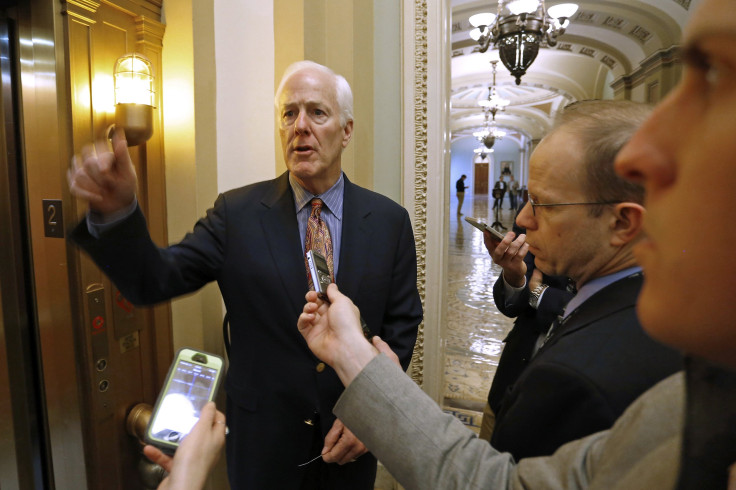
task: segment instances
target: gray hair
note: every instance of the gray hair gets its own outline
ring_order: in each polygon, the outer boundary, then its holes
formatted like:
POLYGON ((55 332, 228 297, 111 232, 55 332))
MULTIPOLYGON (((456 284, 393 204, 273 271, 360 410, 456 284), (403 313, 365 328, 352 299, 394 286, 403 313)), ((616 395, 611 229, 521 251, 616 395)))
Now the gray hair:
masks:
POLYGON ((339 109, 340 124, 344 128, 348 121, 353 121, 353 95, 349 84, 343 76, 337 74, 332 70, 325 66, 312 61, 306 60, 295 62, 288 66, 285 70, 275 94, 274 102, 277 112, 280 108, 278 103, 285 84, 288 79, 294 74, 302 70, 309 69, 313 69, 330 76, 334 79, 334 86, 336 99, 339 109))
MULTIPOLYGON (((585 100, 568 105, 557 116, 550 134, 562 129, 569 131, 577 136, 582 148, 584 167, 582 185, 587 196, 591 201, 604 202, 630 202, 644 204, 644 188, 617 175, 614 169, 614 161, 618 153, 652 112, 653 106, 622 100, 585 100)), ((591 206, 590 211, 593 216, 600 216, 603 210, 603 206, 591 206)))

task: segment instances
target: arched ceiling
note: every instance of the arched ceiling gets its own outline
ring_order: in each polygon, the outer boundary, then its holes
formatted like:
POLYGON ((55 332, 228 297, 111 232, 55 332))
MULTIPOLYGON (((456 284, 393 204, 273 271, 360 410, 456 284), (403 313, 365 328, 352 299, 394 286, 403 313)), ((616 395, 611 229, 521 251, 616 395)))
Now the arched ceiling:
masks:
MULTIPOLYGON (((612 97, 611 83, 636 71, 646 59, 679 44, 683 27, 700 0, 582 0, 577 2, 579 8, 555 47, 543 47, 518 86, 500 61, 497 66, 496 87, 502 97, 512 101, 506 109, 496 115, 497 125, 515 137, 525 136, 534 139, 542 137, 549 127, 556 110, 575 100, 612 97)), ((451 0, 452 12, 451 63, 452 77, 451 100, 451 127, 453 140, 469 136, 484 127, 484 116, 478 101, 487 98, 492 75, 490 60, 499 58, 497 50, 480 53, 476 42, 469 37, 471 26, 467 18, 479 12, 496 12, 497 0, 451 0)), ((546 7, 575 0, 546 0, 546 7)))

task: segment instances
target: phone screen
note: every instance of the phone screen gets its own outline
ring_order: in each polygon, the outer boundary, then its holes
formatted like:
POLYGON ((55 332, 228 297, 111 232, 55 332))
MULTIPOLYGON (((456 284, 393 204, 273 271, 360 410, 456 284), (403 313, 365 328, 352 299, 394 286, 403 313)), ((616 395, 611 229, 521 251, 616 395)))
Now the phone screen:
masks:
POLYGON ((160 440, 178 444, 190 431, 199 418, 201 409, 211 398, 212 392, 216 385, 218 370, 180 359, 171 377, 165 393, 155 414, 155 418, 152 422, 150 433, 153 438, 160 440))

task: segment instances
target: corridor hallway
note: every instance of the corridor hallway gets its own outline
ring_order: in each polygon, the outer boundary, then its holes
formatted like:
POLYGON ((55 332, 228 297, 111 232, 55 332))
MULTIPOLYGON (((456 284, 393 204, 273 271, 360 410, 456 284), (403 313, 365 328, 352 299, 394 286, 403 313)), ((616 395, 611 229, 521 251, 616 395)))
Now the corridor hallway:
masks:
MULTIPOLYGON (((444 334, 443 351, 445 364, 443 409, 457 417, 477 433, 481 425, 482 413, 503 345, 503 340, 513 325, 513 320, 504 316, 496 309, 493 299, 493 286, 502 270, 493 263, 484 245, 482 233, 465 221, 464 216, 474 217, 491 224, 494 220, 491 196, 467 193, 463 207, 463 216, 456 215, 457 198, 452 191, 450 202, 450 227, 448 251, 448 259, 446 327, 444 334)), ((507 195, 498 219, 510 231, 515 213, 510 207, 507 195)))

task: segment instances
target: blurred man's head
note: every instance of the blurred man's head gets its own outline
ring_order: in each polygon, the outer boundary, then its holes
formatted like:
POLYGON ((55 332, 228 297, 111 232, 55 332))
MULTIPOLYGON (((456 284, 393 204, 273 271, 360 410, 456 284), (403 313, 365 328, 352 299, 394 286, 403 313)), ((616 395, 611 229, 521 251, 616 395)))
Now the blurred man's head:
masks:
POLYGON ((571 277, 580 286, 592 279, 635 265, 631 249, 639 234, 643 215, 643 189, 617 176, 613 168, 613 161, 617 153, 651 111, 650 106, 624 101, 587 101, 572 105, 558 118, 553 129, 540 143, 531 156, 528 185, 529 201, 517 217, 517 224, 526 230, 529 249, 535 256, 535 265, 546 274, 571 277))
POLYGON ((337 75, 328 68, 308 60, 291 64, 285 72, 276 93, 275 99, 279 121, 279 129, 285 161, 288 169, 301 185, 314 194, 320 194, 328 189, 337 181, 341 172, 341 153, 351 140, 353 126, 352 111, 352 94, 349 86, 343 77, 337 75))
POLYGON ((635 253, 645 272, 645 281, 638 305, 638 312, 643 325, 654 337, 683 350, 736 367, 736 253, 730 247, 736 243, 736 69, 736 10, 733 0, 704 0, 693 16, 685 35, 683 57, 685 68, 682 81, 659 106, 619 155, 616 164, 617 172, 645 186, 647 214, 644 227, 647 238, 636 247, 635 253))

